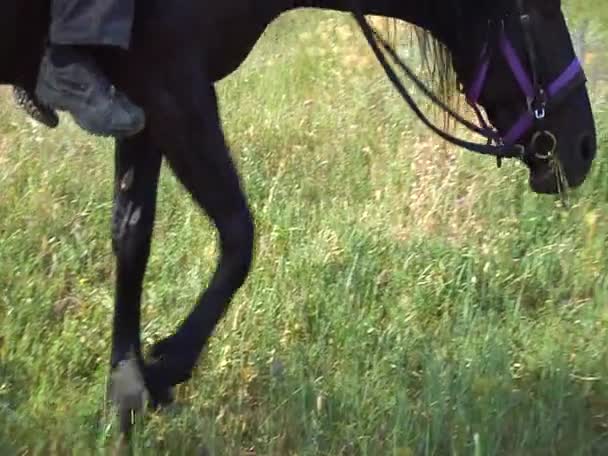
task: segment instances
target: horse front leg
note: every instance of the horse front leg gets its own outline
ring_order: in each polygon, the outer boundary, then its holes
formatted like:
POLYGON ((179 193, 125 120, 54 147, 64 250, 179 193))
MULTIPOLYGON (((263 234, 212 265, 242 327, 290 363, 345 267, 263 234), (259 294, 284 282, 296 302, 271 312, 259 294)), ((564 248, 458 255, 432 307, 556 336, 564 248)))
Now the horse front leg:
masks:
POLYGON ((132 413, 142 409, 148 395, 143 378, 143 365, 140 335, 140 306, 144 276, 149 255, 154 222, 158 181, 162 159, 159 149, 151 145, 145 132, 135 137, 116 141, 114 203, 112 222, 112 233, 113 249, 117 262, 116 273, 115 306, 113 325, 109 397, 117 407, 121 418, 121 431, 129 432, 132 413))
MULTIPOLYGON (((173 335, 155 345, 152 351, 153 362, 146 366, 146 385, 152 390, 169 388, 189 379, 201 352, 226 310, 233 296, 246 279, 252 261, 254 238, 254 223, 234 165, 224 138, 219 117, 216 95, 213 86, 195 78, 191 78, 195 83, 180 90, 176 84, 175 103, 162 110, 165 116, 165 131, 172 131, 171 142, 163 150, 165 158, 181 182, 215 226, 219 235, 220 252, 216 269, 208 287, 199 298, 193 310, 173 335)), ((180 77, 180 82, 189 79, 180 77)))

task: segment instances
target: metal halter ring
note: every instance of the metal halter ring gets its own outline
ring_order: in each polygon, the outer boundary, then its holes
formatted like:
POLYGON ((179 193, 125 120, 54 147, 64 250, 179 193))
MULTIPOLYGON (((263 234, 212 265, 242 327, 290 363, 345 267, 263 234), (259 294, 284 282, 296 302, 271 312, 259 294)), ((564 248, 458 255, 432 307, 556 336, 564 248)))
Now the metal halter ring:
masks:
POLYGON ((546 154, 540 154, 535 151, 534 154, 535 157, 541 160, 548 160, 553 157, 554 154, 557 147, 557 139, 553 133, 547 130, 541 130, 543 131, 538 131, 533 135, 530 143, 530 147, 534 148, 537 141, 541 136, 547 136, 551 141, 551 146, 546 154))

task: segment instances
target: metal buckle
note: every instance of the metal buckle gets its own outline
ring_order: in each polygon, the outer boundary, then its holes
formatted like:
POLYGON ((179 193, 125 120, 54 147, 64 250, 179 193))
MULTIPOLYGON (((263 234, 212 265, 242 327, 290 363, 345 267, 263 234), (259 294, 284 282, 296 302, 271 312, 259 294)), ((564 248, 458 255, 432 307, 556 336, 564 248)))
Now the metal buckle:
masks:
POLYGON ((526 100, 529 112, 533 113, 537 120, 543 120, 546 116, 546 112, 547 100, 546 93, 542 87, 538 87, 536 91, 535 97, 527 97, 526 100))
POLYGON ((542 108, 534 110, 534 115, 537 120, 541 120, 545 118, 546 114, 546 111, 544 105, 542 108))

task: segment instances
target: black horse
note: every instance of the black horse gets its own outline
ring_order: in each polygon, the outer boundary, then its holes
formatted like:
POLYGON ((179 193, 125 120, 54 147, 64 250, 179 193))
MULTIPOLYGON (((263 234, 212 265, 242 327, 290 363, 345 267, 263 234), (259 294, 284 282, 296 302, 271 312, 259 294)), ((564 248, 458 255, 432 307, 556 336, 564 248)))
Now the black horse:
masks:
MULTIPOLYGON (((220 2, 195 0, 140 0, 131 52, 99 52, 99 61, 118 86, 147 111, 148 126, 139 136, 116 142, 116 170, 113 221, 113 246, 117 259, 116 295, 111 361, 113 398, 124 411, 131 411, 146 390, 155 404, 169 401, 171 388, 189 379, 200 354, 237 289, 242 285, 251 266, 255 226, 225 141, 219 116, 214 83, 238 69, 266 27, 282 12, 302 7, 312 7, 385 16, 417 25, 439 44, 449 58, 445 70, 452 69, 467 92, 471 103, 483 107, 499 138, 521 145, 522 161, 529 167, 531 188, 538 193, 557 193, 560 180, 552 163, 558 161, 563 179, 572 187, 582 184, 590 169, 596 150, 594 118, 559 0, 227 0, 220 2), (154 223, 157 186, 162 157, 218 229, 221 252, 215 274, 189 316, 172 336, 154 345, 148 361, 144 361, 140 338, 140 300, 154 223)), ((44 0, 10 0, 3 2, 0 23, 0 83, 13 84, 32 92, 48 26, 48 6, 44 0)))

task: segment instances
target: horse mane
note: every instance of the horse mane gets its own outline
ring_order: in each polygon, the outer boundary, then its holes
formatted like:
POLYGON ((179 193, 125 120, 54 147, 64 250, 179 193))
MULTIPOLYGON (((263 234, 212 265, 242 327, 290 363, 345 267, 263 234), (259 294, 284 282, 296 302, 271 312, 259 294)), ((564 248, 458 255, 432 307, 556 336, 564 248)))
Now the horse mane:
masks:
POLYGON ((417 27, 413 27, 410 36, 410 43, 417 45, 420 61, 420 66, 423 73, 429 81, 429 84, 442 101, 454 108, 458 108, 459 94, 459 84, 457 76, 453 66, 452 55, 449 49, 429 32, 423 29, 417 27))
MULTIPOLYGON (((453 63, 452 54, 448 47, 429 31, 414 25, 407 25, 394 19, 389 19, 389 26, 385 28, 389 33, 390 39, 395 45, 405 30, 407 47, 418 49, 419 69, 429 86, 442 101, 456 111, 461 111, 462 106, 461 87, 453 63)), ((441 0, 443 6, 451 6, 451 15, 458 18, 459 23, 465 24, 467 15, 464 11, 471 9, 481 16, 489 18, 503 17, 509 9, 513 7, 513 0, 502 1, 498 0, 487 1, 483 0, 441 0)), ((440 109, 436 114, 444 114, 444 123, 446 128, 451 127, 451 118, 440 109)))
MULTIPOLYGON (((406 46, 408 50, 414 50, 414 54, 409 62, 413 64, 413 68, 417 67, 424 81, 441 100, 453 109, 457 111, 461 109, 459 84, 456 72, 453 66, 452 53, 448 48, 430 32, 422 28, 393 19, 385 19, 381 24, 382 33, 396 49, 400 46, 406 46)), ((443 120, 445 129, 450 127, 450 117, 446 115, 443 120)), ((445 114, 442 110, 438 110, 433 104, 434 114, 445 114)))
MULTIPOLYGON (((409 46, 417 46, 419 53, 422 73, 426 76, 432 89, 440 98, 444 102, 455 110, 460 110, 461 106, 459 102, 461 89, 459 81, 453 65, 452 54, 450 50, 429 31, 415 26, 408 26, 410 31, 409 46)), ((515 1, 511 0, 502 1, 498 0, 441 0, 443 6, 450 6, 452 16, 457 18, 458 22, 464 24, 471 15, 466 13, 467 9, 474 11, 481 17, 494 18, 504 17, 513 7, 515 1)))

